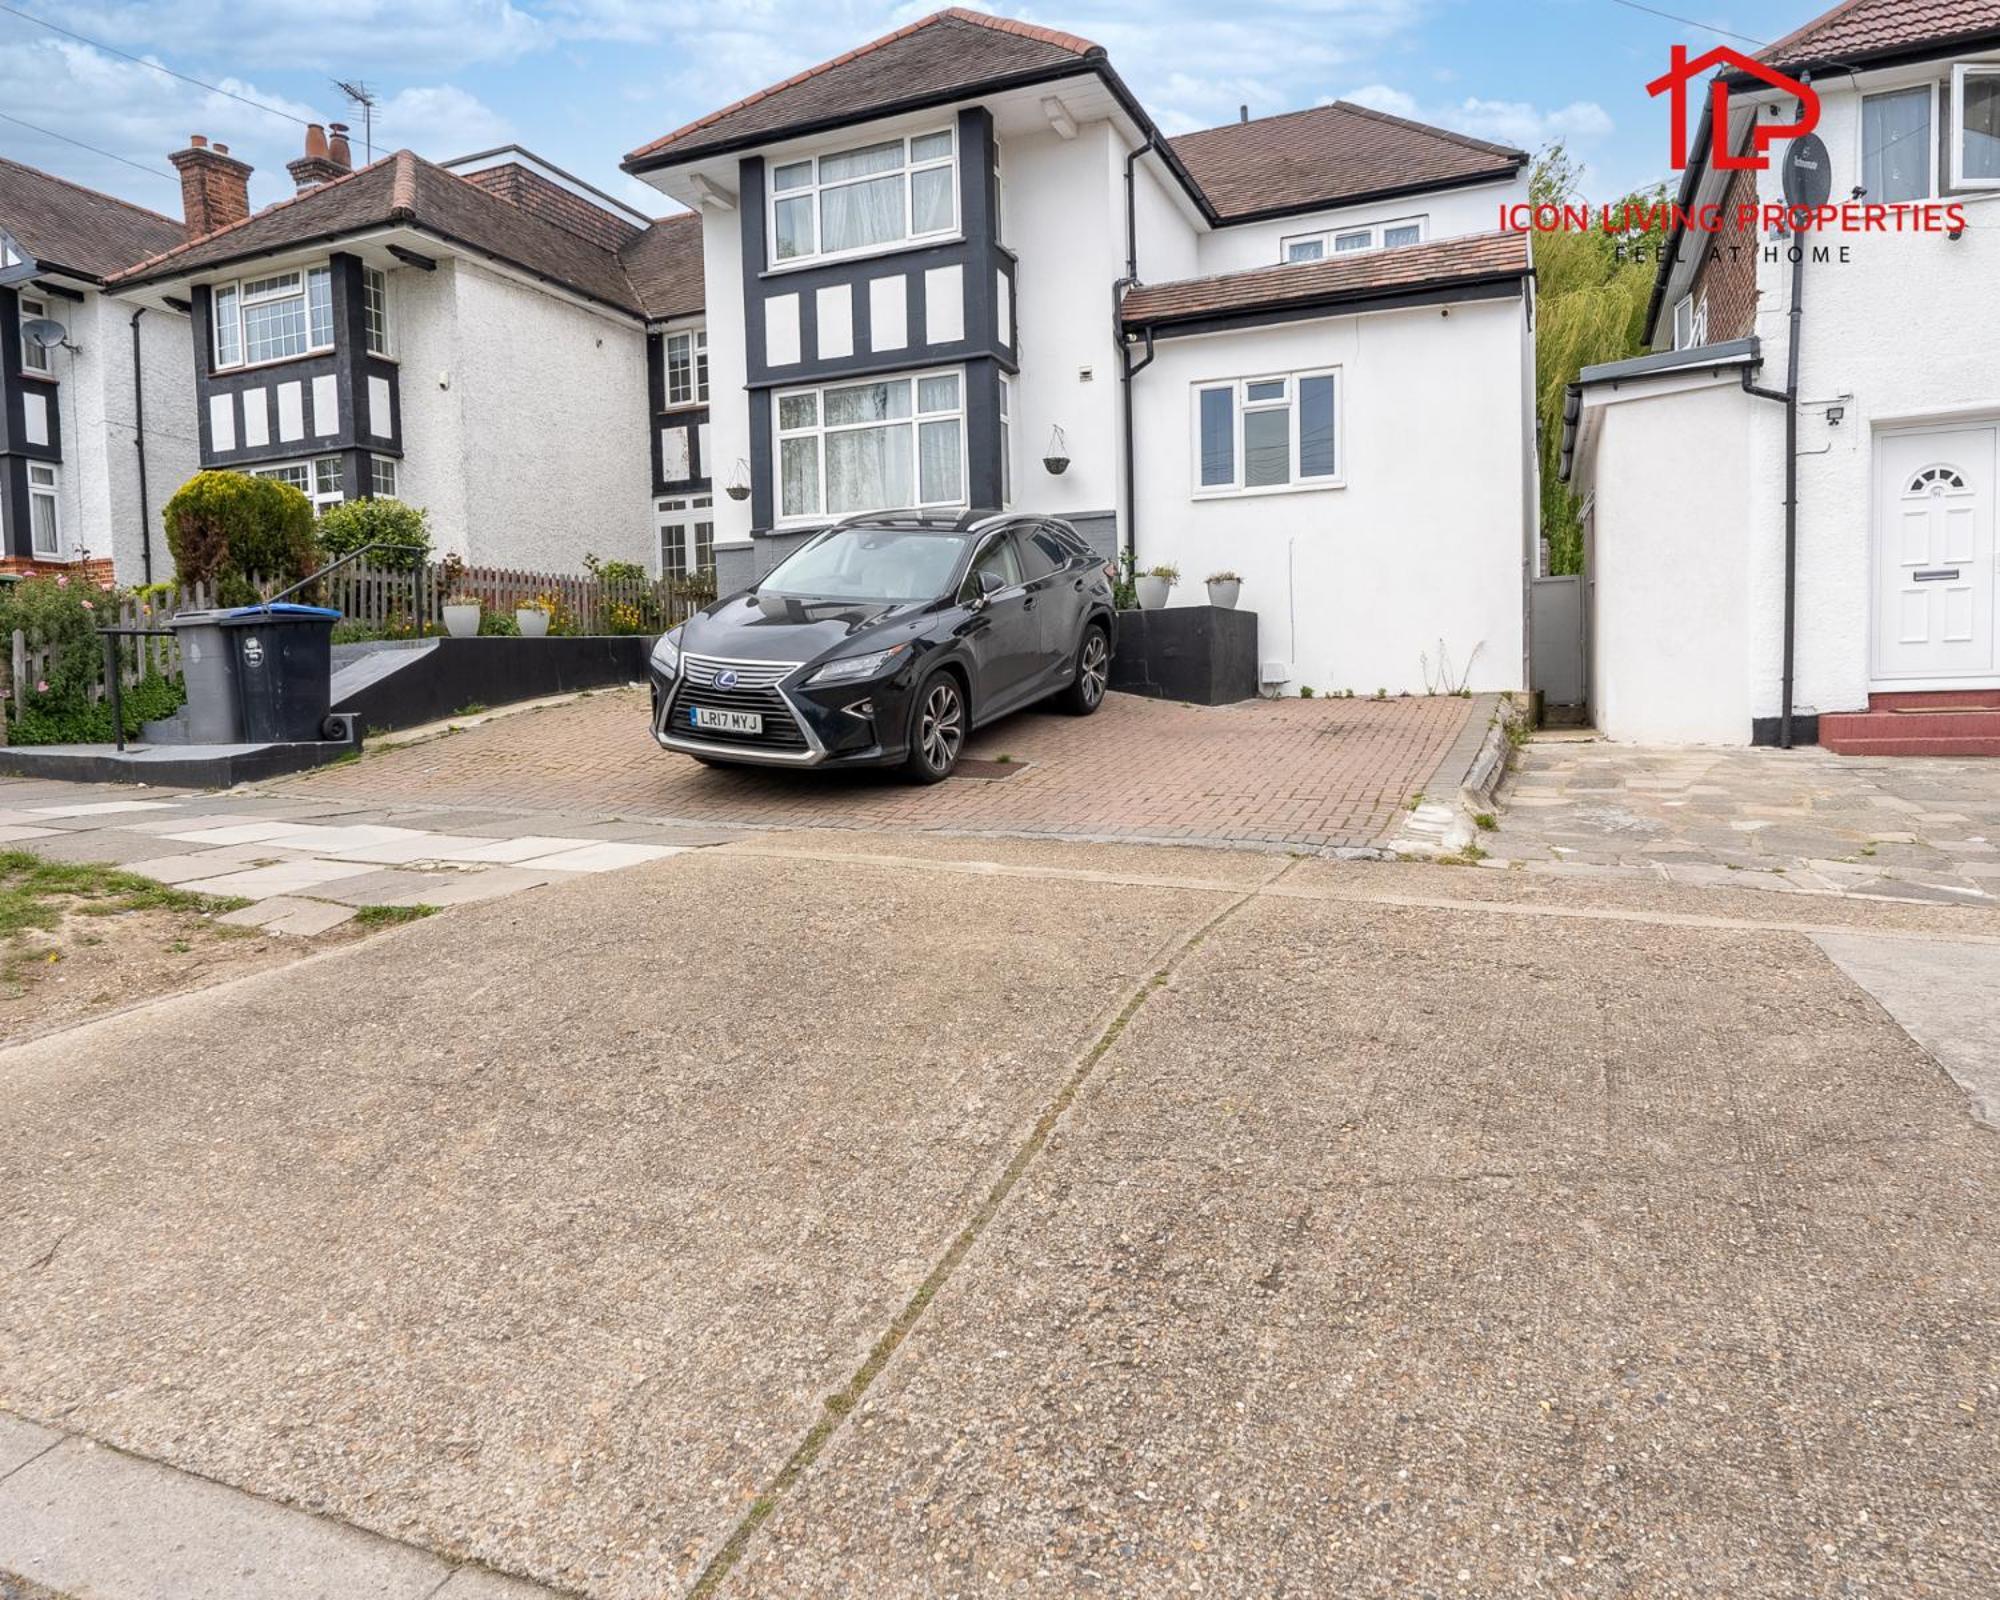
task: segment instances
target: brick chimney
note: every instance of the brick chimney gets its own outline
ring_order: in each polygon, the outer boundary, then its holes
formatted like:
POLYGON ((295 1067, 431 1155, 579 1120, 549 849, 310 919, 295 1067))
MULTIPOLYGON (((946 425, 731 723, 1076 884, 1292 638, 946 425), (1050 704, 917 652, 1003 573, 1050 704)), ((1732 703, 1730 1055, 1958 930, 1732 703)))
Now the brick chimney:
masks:
POLYGON ((288 163, 287 170, 295 182, 298 192, 303 193, 344 175, 348 169, 345 163, 334 159, 331 154, 326 131, 320 124, 309 124, 305 138, 304 154, 288 163))
POLYGON ((247 186, 252 167, 229 154, 227 144, 210 145, 204 135, 192 134, 189 147, 168 157, 181 176, 184 217, 191 237, 202 237, 249 216, 247 186))

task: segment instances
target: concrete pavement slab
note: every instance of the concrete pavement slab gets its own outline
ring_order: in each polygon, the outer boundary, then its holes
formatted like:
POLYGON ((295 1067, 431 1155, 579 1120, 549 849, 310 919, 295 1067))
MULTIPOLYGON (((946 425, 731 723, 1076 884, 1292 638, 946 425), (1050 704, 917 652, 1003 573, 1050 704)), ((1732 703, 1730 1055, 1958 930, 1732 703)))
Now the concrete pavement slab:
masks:
POLYGON ((77 802, 27 807, 36 816, 55 818, 76 818, 109 816, 118 814, 168 810, 179 803, 178 799, 159 798, 142 800, 109 800, 77 802))
POLYGON ((5 1412, 0 1412, 0 1479, 3 1479, 61 1442, 63 1435, 5 1412))
POLYGON ((31 839, 46 838, 55 834, 58 830, 46 827, 12 825, 14 826, 0 826, 0 843, 14 843, 31 839))
POLYGON ((21 841, 16 847, 53 861, 80 863, 90 862, 123 865, 161 853, 156 839, 99 828, 73 832, 54 832, 42 838, 21 841))
POLYGON ((589 873, 609 872, 665 858, 678 853, 680 847, 612 842, 601 842, 523 860, 520 864, 527 868, 589 873))
POLYGON ((192 880, 217 876, 235 868, 269 864, 302 857, 275 847, 274 846, 230 846, 181 854, 146 856, 127 862, 128 870, 164 883, 179 884, 192 880))
POLYGON ((288 841, 308 832, 308 826, 279 820, 240 822, 205 819, 185 830, 168 832, 164 836, 176 841, 205 846, 222 846, 248 843, 288 841))
POLYGON ((736 859, 701 851, 415 924, 287 967, 0 1054, 0 1401, 200 1474, 435 1549, 619 1600, 681 1592, 948 1245, 1094 1036, 1170 948, 1232 898, 1221 892, 1015 878, 949 878, 863 863, 736 859))
POLYGON ((324 854, 337 859, 384 865, 404 865, 416 862, 452 859, 456 850, 476 847, 480 841, 469 837, 425 832, 419 832, 408 838, 376 843, 365 843, 326 850, 324 854))
POLYGON ((446 855, 449 860, 464 862, 506 864, 584 847, 594 842, 585 838, 530 834, 521 837, 456 843, 446 855))
POLYGON ((1039 1162, 838 1433, 753 1534, 719 1592, 734 1597, 1004 1595, 1612 1595, 1993 1594, 2000 1585, 1989 1520, 2000 1480, 1989 1424, 2000 1395, 2000 1143, 1972 1123, 1922 1052, 1794 934, 1554 925, 1493 927, 1470 915, 1290 902, 1273 894, 1228 917, 1131 1021, 1039 1162))
POLYGON ((282 862, 185 882, 182 886, 196 892, 253 898, 295 894, 347 878, 367 875, 372 869, 365 864, 329 861, 307 858, 282 862))
POLYGON ((1925 944, 1853 933, 1815 936, 1815 943, 1855 982, 1868 992, 1916 1041, 1930 1051, 1969 1097, 1975 1112, 1990 1126, 2000 1127, 2000 947, 1939 942, 1925 944))

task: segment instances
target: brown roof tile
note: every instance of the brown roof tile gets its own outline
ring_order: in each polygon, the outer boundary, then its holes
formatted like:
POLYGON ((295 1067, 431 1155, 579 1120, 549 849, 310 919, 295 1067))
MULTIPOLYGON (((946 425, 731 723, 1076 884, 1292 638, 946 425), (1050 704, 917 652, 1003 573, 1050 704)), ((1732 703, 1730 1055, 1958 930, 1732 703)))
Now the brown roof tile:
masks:
POLYGON ((1854 62, 2000 33, 2000 0, 1847 0, 1759 53, 1759 59, 1786 68, 1854 62))
POLYGON ((1369 195, 1508 175, 1529 159, 1523 152, 1345 102, 1209 129, 1174 138, 1169 142, 1223 221, 1343 202, 1369 195))
POLYGON ((831 125, 892 112, 895 108, 959 91, 970 93, 1001 78, 1049 73, 1103 58, 1102 48, 1077 36, 956 7, 936 13, 740 100, 631 152, 624 165, 652 167, 805 126, 831 125))
POLYGON ((521 162, 511 161, 458 174, 463 180, 537 216, 608 249, 618 250, 643 230, 643 224, 563 186, 521 162))
POLYGON ((1225 314, 1265 311, 1350 300, 1359 302, 1389 294, 1480 281, 1523 277, 1530 269, 1526 237, 1517 233, 1493 233, 1452 238, 1413 246, 1333 256, 1315 262, 1282 264, 1217 276, 1147 285, 1128 292, 1121 311, 1127 326, 1155 325, 1225 314))
POLYGON ((322 186, 263 209, 247 219, 138 264, 117 280, 124 286, 191 274, 304 244, 331 241, 376 227, 403 224, 441 236, 623 311, 643 316, 644 308, 616 253, 500 198, 405 149, 322 186))
POLYGON ((186 237, 183 223, 21 164, 0 157, 0 226, 32 257, 48 266, 62 266, 98 283, 137 262, 179 244, 186 237))
POLYGON ((697 213, 682 213, 656 221, 621 247, 620 260, 649 318, 668 318, 695 314, 705 309, 702 217, 697 213))

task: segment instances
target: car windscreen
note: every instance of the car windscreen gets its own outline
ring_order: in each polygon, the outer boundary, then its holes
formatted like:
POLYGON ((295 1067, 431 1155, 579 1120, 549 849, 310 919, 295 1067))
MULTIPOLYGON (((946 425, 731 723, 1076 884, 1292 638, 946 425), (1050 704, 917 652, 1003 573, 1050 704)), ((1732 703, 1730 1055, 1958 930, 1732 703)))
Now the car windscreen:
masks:
POLYGON ((805 598, 899 602, 930 600, 946 593, 966 542, 967 535, 863 526, 837 529, 788 558, 759 584, 759 592, 805 598))

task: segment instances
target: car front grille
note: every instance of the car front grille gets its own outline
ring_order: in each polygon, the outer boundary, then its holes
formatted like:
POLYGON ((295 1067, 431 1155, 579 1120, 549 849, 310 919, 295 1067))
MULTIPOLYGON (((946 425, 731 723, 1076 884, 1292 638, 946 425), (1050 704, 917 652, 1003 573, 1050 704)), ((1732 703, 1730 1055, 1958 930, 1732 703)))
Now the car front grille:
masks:
POLYGON ((786 701, 774 687, 739 685, 730 689, 696 681, 691 673, 684 678, 671 697, 664 720, 664 731, 671 736, 714 744, 784 752, 805 752, 809 747, 808 740, 786 701), (692 725, 690 712, 696 706, 731 711, 754 712, 763 718, 762 732, 753 734, 692 725))
POLYGON ((702 687, 713 685, 720 674, 729 673, 734 675, 733 688, 763 688, 776 685, 798 670, 798 664, 735 660, 695 655, 684 655, 681 659, 683 679, 690 684, 702 687))

